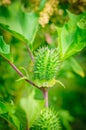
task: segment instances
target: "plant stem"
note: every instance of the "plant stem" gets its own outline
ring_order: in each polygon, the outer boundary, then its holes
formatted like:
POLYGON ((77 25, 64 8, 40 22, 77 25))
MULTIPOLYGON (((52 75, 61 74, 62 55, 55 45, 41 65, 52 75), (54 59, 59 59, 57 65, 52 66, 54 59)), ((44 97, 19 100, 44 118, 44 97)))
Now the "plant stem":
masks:
MULTIPOLYGON (((4 57, 2 56, 10 65, 21 77, 25 77, 23 73, 10 61, 4 57)), ((35 83, 28 79, 25 79, 25 81, 26 81, 30 84, 34 86, 39 89, 40 89, 35 83)))
POLYGON ((28 43, 25 44, 29 54, 33 62, 34 62, 34 58, 33 54, 30 49, 28 45, 26 44, 28 43))
POLYGON ((43 88, 41 89, 42 91, 44 96, 45 102, 45 107, 48 108, 48 88, 43 88))
MULTIPOLYGON (((25 77, 21 71, 12 63, 9 61, 8 62, 12 67, 21 77, 25 77)), ((37 88, 39 88, 35 83, 28 79, 25 79, 25 81, 26 81, 30 84, 36 87, 37 88)))

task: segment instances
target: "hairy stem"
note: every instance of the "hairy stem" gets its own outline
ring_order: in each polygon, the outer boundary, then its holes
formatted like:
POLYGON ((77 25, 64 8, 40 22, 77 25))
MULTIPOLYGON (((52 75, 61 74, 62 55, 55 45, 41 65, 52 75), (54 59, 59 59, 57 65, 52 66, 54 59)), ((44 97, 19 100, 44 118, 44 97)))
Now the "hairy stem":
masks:
POLYGON ((48 107, 48 88, 42 88, 43 96, 44 94, 45 103, 45 107, 48 107))

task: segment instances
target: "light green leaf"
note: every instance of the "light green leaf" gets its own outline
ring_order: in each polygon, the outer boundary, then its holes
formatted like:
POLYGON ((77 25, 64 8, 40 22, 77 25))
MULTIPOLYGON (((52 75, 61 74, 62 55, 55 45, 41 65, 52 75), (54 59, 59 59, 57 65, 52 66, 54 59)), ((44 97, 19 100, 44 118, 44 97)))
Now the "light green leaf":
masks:
POLYGON ((12 34, 13 36, 22 41, 27 41, 27 40, 22 34, 17 32, 17 29, 15 32, 12 28, 12 26, 11 28, 9 24, 9 26, 6 24, 3 23, 5 22, 1 23, 0 24, 0 28, 12 34))
MULTIPOLYGON (((86 29, 84 28, 79 27, 77 24, 83 17, 86 17, 86 13, 84 13, 80 15, 76 15, 72 14, 69 12, 68 11, 69 18, 70 20, 65 24, 64 25, 62 28, 59 28, 57 29, 58 31, 59 47, 61 59, 63 60, 80 51, 86 46, 86 29)), ((83 26, 85 26, 84 24, 83 22, 83 26)))
POLYGON ((2 36, 0 36, 0 55, 4 57, 6 59, 11 60, 9 61, 13 62, 13 56, 11 52, 10 51, 10 45, 7 45, 4 40, 2 36))
POLYGON ((75 58, 71 58, 69 59, 70 63, 69 63, 71 66, 73 71, 82 77, 86 76, 85 75, 84 70, 83 69, 77 61, 78 60, 73 59, 75 58))
POLYGON ((8 16, 2 15, 0 17, 0 28, 5 30, 6 31, 10 32, 11 34, 20 40, 21 40, 28 43, 28 44, 32 44, 35 37, 36 33, 37 32, 39 23, 38 22, 38 15, 32 12, 28 13, 26 13, 21 10, 21 6, 20 6, 19 2, 15 2, 13 5, 12 3, 10 7, 9 5, 7 12, 8 10, 8 16))
POLYGON ((23 17, 24 17, 24 20, 22 24, 22 28, 24 37, 32 44, 34 40, 36 33, 38 30, 38 16, 34 13, 25 13, 23 17))
POLYGON ((35 91, 34 90, 30 93, 29 94, 27 97, 23 97, 20 102, 22 108, 25 110, 28 120, 29 127, 30 127, 40 112, 41 110, 44 106, 44 100, 42 101, 43 100, 39 101, 41 100, 35 100, 34 95, 35 97, 35 91))
POLYGON ((10 46, 5 43, 5 41, 4 41, 2 36, 0 36, 0 55, 1 53, 4 54, 9 54, 10 52, 10 46))

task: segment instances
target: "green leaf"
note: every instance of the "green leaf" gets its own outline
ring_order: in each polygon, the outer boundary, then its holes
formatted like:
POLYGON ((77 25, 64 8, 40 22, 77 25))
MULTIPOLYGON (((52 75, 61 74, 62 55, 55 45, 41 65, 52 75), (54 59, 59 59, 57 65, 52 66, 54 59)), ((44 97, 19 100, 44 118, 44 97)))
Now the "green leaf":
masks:
POLYGON ((5 54, 2 56, 6 58, 4 59, 11 60, 9 61, 13 62, 13 54, 11 53, 9 54, 5 54))
POLYGON ((20 122, 17 117, 13 114, 5 113, 7 114, 2 114, 1 117, 8 121, 10 123, 15 127, 16 127, 16 130, 20 130, 20 122))
POLYGON ((16 108, 16 112, 15 113, 18 118, 20 122, 20 130, 26 130, 27 124, 27 119, 25 111, 19 106, 16 108))
POLYGON ((4 58, 9 60, 13 62, 13 56, 11 52, 10 51, 10 45, 7 45, 4 40, 2 35, 1 37, 0 35, 0 55, 4 57, 4 58))
POLYGON ((8 109, 4 103, 0 101, 0 114, 3 114, 8 112, 8 109))
POLYGON ((23 21, 22 26, 23 34, 28 41, 32 44, 34 40, 36 33, 38 29, 38 16, 34 13, 25 13, 24 16, 24 23, 23 21))
POLYGON ((1 53, 4 54, 9 54, 10 52, 10 46, 5 43, 5 41, 4 41, 2 36, 0 36, 0 55, 1 53))
POLYGON ((39 101, 41 100, 35 100, 34 95, 35 97, 35 91, 34 90, 30 93, 29 94, 27 97, 23 97, 20 102, 21 106, 25 111, 28 119, 28 123, 29 127, 31 126, 33 122, 40 112, 41 110, 44 106, 44 100, 42 101, 43 100, 39 101))
POLYGON ((1 101, 0 102, 0 117, 1 117, 7 121, 8 122, 12 124, 12 126, 16 127, 17 130, 20 130, 20 122, 18 118, 16 117, 15 112, 15 106, 10 103, 5 102, 1 101))
POLYGON ((29 42, 27 43, 32 44, 35 37, 36 33, 38 29, 38 15, 32 12, 28 13, 26 13, 21 10, 21 6, 20 6, 19 2, 15 2, 13 5, 12 3, 10 7, 9 5, 7 12, 8 10, 8 16, 2 15, 0 17, 0 28, 5 30, 9 32, 14 36, 20 40, 24 41, 25 42, 29 42))
POLYGON ((12 28, 12 26, 11 28, 9 24, 9 26, 6 24, 3 23, 5 22, 1 23, 0 24, 0 28, 6 31, 11 33, 13 36, 22 41, 27 41, 27 40, 22 34, 17 32, 17 29, 15 32, 12 28))
MULTIPOLYGON (((84 17, 86 17, 86 13, 85 13, 78 15, 70 14, 72 13, 68 12, 69 18, 70 20, 65 24, 64 25, 62 28, 59 28, 57 29, 58 31, 59 47, 61 59, 63 60, 80 51, 86 46, 86 29, 84 28, 82 28, 78 26, 78 22, 80 22, 80 20, 84 17)), ((84 24, 83 26, 85 26, 84 24)))
POLYGON ((73 59, 75 58, 71 58, 69 59, 70 63, 69 63, 71 66, 73 71, 82 77, 86 76, 85 75, 85 74, 82 67, 80 65, 77 61, 78 60, 73 59))

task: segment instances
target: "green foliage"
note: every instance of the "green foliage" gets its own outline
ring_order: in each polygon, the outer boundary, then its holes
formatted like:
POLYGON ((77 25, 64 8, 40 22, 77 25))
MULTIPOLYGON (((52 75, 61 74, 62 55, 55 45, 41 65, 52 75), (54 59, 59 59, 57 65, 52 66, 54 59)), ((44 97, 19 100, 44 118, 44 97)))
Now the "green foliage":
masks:
POLYGON ((79 63, 81 62, 78 60, 78 56, 77 58, 71 57, 67 59, 63 62, 63 63, 59 71, 58 76, 58 77, 61 76, 61 78, 63 74, 65 78, 66 77, 67 79, 67 77, 76 75, 76 74, 82 77, 83 79, 85 77, 85 73, 83 67, 83 65, 79 63))
POLYGON ((65 110, 60 110, 59 112, 59 116, 63 126, 64 126, 66 130, 71 130, 70 122, 73 122, 74 120, 74 118, 70 115, 69 111, 65 110))
POLYGON ((78 60, 73 59, 75 58, 70 58, 69 60, 69 64, 72 69, 74 72, 82 77, 86 76, 85 75, 84 70, 83 69, 77 61, 78 60))
POLYGON ((26 130, 27 126, 27 120, 25 111, 19 106, 15 108, 17 109, 16 110, 15 114, 19 120, 20 122, 20 130, 26 130))
POLYGON ((10 51, 10 45, 6 44, 3 38, 3 36, 0 36, 0 55, 4 57, 4 58, 13 62, 13 56, 11 52, 10 51))
POLYGON ((59 61, 60 63, 59 58, 58 50, 54 49, 48 49, 48 47, 44 48, 40 48, 36 54, 35 58, 34 69, 34 78, 39 85, 38 85, 39 87, 42 86, 48 87, 49 85, 52 86, 55 82, 55 76, 59 67, 59 61))
POLYGON ((8 112, 8 110, 6 106, 3 102, 0 101, 0 114, 2 114, 8 112))
POLYGON ((4 41, 2 36, 0 36, 0 54, 9 54, 10 52, 10 46, 5 43, 5 41, 4 41))
POLYGON ((40 112, 44 107, 44 100, 39 101, 41 100, 36 100, 35 97, 35 92, 33 89, 32 92, 31 92, 25 97, 21 98, 20 103, 23 109, 24 109, 27 116, 29 126, 30 128, 32 124, 36 118, 39 114, 40 112))
POLYGON ((78 28, 85 29, 86 29, 86 15, 82 15, 84 16, 79 20, 80 21, 76 24, 80 27, 78 28))
POLYGON ((20 40, 24 41, 25 42, 29 42, 27 43, 32 44, 33 41, 35 37, 36 33, 38 29, 38 18, 37 14, 33 13, 34 12, 26 13, 21 10, 21 7, 19 1, 18 3, 15 3, 10 6, 7 9, 7 13, 6 11, 7 15, 6 16, 2 14, 0 15, 2 15, 2 19, 0 21, 0 28, 4 29, 5 31, 9 32, 14 36, 20 40))
POLYGON ((59 46, 61 59, 63 60, 80 51, 86 46, 86 29, 84 27, 80 27, 82 26, 86 26, 85 24, 86 24, 84 21, 83 24, 84 25, 80 25, 82 24, 82 20, 84 16, 86 19, 86 13, 84 13, 80 15, 75 15, 69 12, 68 11, 69 19, 70 19, 67 23, 66 22, 62 28, 58 28, 57 31, 58 29, 59 46))
POLYGON ((33 126, 29 129, 32 130, 59 130, 60 128, 59 121, 57 113, 53 110, 48 108, 44 109, 43 109, 37 118, 32 125, 33 126))
POLYGON ((27 121, 26 118, 26 116, 24 112, 20 107, 18 108, 14 105, 12 103, 8 103, 6 102, 0 101, 0 117, 1 117, 5 120, 10 124, 11 124, 11 127, 14 128, 15 126, 16 130, 25 130, 27 121))
POLYGON ((4 118, 6 120, 12 124, 12 125, 16 127, 17 130, 20 130, 20 123, 18 119, 15 115, 15 109, 13 105, 7 103, 1 102, 0 103, 0 117, 4 118))

